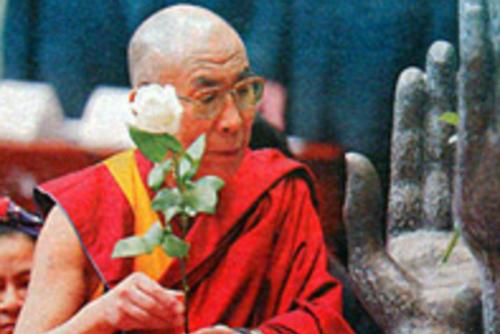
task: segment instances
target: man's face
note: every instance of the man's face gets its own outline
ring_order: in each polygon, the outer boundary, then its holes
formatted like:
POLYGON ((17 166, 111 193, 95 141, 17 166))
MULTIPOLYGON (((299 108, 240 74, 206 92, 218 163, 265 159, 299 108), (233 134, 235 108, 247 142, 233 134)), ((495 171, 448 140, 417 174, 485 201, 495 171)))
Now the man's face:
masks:
POLYGON ((202 52, 192 54, 181 61, 175 71, 176 77, 165 78, 162 83, 170 83, 174 85, 179 96, 198 101, 198 103, 183 102, 184 110, 179 131, 177 137, 185 147, 189 145, 202 134, 206 134, 206 149, 200 169, 200 175, 216 175, 227 180, 235 173, 241 162, 245 150, 249 143, 251 133, 251 129, 255 114, 255 106, 243 108, 238 107, 235 100, 229 91, 244 80, 249 74, 247 57, 242 47, 235 47, 222 49, 209 48, 202 52), (204 110, 204 105, 209 105, 216 107, 204 110), (215 99, 219 103, 212 103, 215 99))

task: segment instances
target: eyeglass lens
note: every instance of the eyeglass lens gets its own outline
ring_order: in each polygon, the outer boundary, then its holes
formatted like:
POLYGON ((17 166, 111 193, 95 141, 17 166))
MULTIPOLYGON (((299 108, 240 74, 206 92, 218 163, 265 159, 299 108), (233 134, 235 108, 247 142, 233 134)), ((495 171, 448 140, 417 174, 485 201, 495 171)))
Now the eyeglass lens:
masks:
POLYGON ((234 88, 228 91, 221 91, 216 93, 216 95, 202 101, 197 105, 195 112, 200 118, 210 118, 215 116, 222 109, 224 102, 226 93, 229 92, 232 96, 237 107, 242 112, 249 111, 251 107, 255 106, 261 99, 263 94, 264 84, 263 80, 257 79, 249 79, 236 84, 234 88))

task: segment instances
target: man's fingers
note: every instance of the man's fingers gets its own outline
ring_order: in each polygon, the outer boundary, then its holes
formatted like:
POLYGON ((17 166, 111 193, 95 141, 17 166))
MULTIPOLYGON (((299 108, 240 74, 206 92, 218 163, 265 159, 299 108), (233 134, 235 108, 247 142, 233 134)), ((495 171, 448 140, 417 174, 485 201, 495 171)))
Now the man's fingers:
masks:
POLYGON ((162 309, 167 308, 171 309, 175 313, 184 313, 184 306, 183 301, 184 295, 181 291, 170 290, 163 288, 160 284, 147 277, 145 277, 137 282, 137 287, 143 292, 155 300, 159 304, 162 309))
POLYGON ((236 332, 229 327, 224 325, 215 325, 217 326, 206 328, 204 328, 196 331, 196 332, 190 334, 236 334, 234 333, 236 332))
POLYGON ((400 75, 397 86, 393 125, 393 130, 391 148, 391 178, 388 217, 388 230, 390 234, 398 233, 404 230, 413 230, 420 227, 421 216, 422 184, 421 178, 423 166, 423 117, 428 98, 424 74, 418 68, 409 68, 400 75))
POLYGON ((159 319, 163 319, 167 316, 168 318, 172 313, 172 317, 183 314, 181 310, 177 311, 174 303, 170 303, 167 305, 158 303, 155 299, 143 292, 140 288, 136 287, 137 288, 131 288, 128 292, 128 296, 130 300, 136 305, 142 309, 147 311, 150 315, 155 317, 159 319))
POLYGON ((179 295, 183 294, 176 291, 166 289, 150 278, 141 272, 132 274, 118 286, 106 297, 110 304, 107 307, 110 313, 110 318, 115 327, 127 330, 132 329, 164 329, 182 326, 184 322, 184 307, 183 303, 179 301, 179 295))
POLYGON ((151 315, 148 311, 144 309, 139 306, 132 303, 128 303, 123 306, 124 317, 121 321, 121 323, 129 323, 125 325, 126 329, 136 329, 143 328, 147 323, 147 328, 162 328, 169 323, 163 319, 151 315))
POLYGON ((455 127, 440 120, 440 116, 446 112, 456 111, 456 80, 457 66, 456 53, 453 46, 449 42, 440 41, 434 43, 429 50, 427 57, 426 69, 429 98, 429 107, 425 119, 425 141, 424 158, 422 208, 422 225, 435 229, 448 229, 452 226, 451 211, 451 185, 454 145, 449 144, 449 139, 456 131, 455 127))
POLYGON ((148 312, 140 307, 132 303, 126 303, 122 308, 124 312, 129 318, 134 320, 134 322, 138 324, 143 323, 148 320, 149 316, 148 312))

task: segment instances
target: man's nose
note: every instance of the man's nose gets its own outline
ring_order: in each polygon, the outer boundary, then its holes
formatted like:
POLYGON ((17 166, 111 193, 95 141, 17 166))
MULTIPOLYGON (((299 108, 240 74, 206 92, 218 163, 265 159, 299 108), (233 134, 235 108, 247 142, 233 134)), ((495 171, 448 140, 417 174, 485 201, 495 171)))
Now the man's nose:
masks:
POLYGON ((223 110, 222 110, 218 121, 218 125, 219 131, 229 134, 237 133, 241 128, 243 121, 241 113, 238 107, 232 94, 228 93, 224 97, 223 110))
POLYGON ((12 284, 8 284, 5 291, 0 301, 0 312, 15 313, 19 312, 22 306, 23 302, 23 297, 21 291, 12 284))

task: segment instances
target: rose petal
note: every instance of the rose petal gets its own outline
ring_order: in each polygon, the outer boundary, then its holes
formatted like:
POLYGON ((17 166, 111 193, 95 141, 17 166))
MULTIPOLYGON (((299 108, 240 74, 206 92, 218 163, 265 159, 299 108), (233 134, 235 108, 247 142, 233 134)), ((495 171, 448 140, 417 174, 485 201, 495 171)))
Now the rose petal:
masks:
POLYGON ((178 130, 183 109, 176 94, 175 89, 172 85, 166 85, 163 87, 157 84, 151 84, 138 88, 134 101, 130 105, 132 112, 135 116, 134 126, 148 132, 159 133, 164 133, 175 134, 178 130))

